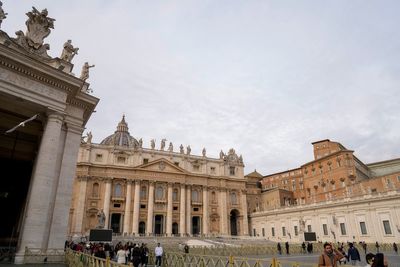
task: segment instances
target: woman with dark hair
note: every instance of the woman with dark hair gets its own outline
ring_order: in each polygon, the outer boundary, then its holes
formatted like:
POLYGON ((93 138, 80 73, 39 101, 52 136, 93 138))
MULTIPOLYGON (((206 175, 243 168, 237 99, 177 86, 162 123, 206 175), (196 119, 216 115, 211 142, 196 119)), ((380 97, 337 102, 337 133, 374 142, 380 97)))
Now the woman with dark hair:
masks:
POLYGON ((388 264, 386 259, 385 258, 383 253, 377 253, 374 258, 373 260, 372 267, 388 267, 388 264))

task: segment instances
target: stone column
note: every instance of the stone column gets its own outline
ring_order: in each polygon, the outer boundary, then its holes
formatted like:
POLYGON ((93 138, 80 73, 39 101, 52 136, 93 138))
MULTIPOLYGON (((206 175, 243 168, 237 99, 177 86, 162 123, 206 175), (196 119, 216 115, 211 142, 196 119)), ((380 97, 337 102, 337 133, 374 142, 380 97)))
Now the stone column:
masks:
MULTIPOLYGON (((241 203, 243 216, 242 231, 242 235, 248 236, 248 220, 247 205, 247 201, 246 190, 242 190, 241 195, 241 203)), ((294 232, 293 235, 294 237, 294 232)))
POLYGON ((109 215, 111 196, 111 190, 112 180, 109 178, 106 179, 105 188, 105 193, 104 198, 103 211, 105 215, 105 229, 109 229, 109 223, 110 213, 109 215))
POLYGON ((140 182, 139 180, 135 180, 135 185, 134 202, 133 213, 132 230, 132 234, 134 235, 138 234, 139 215, 140 203, 140 182))
POLYGON ((48 240, 44 240, 48 232, 48 221, 50 209, 54 199, 50 199, 52 195, 55 185, 55 177, 59 177, 56 172, 57 156, 59 152, 59 146, 61 130, 63 118, 60 114, 53 113, 48 116, 47 121, 41 141, 39 153, 36 159, 36 163, 34 168, 29 191, 25 219, 23 223, 21 238, 19 244, 20 251, 16 254, 15 263, 23 263, 25 250, 25 247, 32 248, 44 248, 48 240))
POLYGON ((172 234, 172 211, 173 207, 172 202, 172 194, 173 192, 172 183, 168 183, 168 188, 167 205, 167 209, 166 232, 167 236, 171 236, 172 234))
POLYGON ((154 182, 150 180, 149 185, 148 204, 147 224, 147 234, 148 236, 152 234, 153 232, 153 217, 154 199, 154 182))
POLYGON ((83 227, 84 210, 86 201, 87 181, 87 177, 78 177, 79 183, 79 195, 77 203, 76 213, 75 216, 74 229, 72 234, 75 234, 82 235, 83 233, 82 225, 83 227))
MULTIPOLYGON (((52 215, 48 245, 48 248, 63 249, 68 230, 68 220, 66 220, 69 215, 73 190, 73 186, 76 170, 76 159, 78 154, 82 131, 82 127, 73 125, 69 122, 67 125, 67 131, 65 139, 64 150, 62 157, 57 189, 55 193, 55 198, 54 211, 52 215)), ((86 201, 86 185, 84 185, 83 192, 84 196, 83 201, 83 207, 81 207, 82 215, 84 214, 84 205, 86 201)), ((83 220, 83 216, 80 224, 82 227, 83 220)), ((85 184, 87 184, 86 178, 85 180, 85 184)))
POLYGON ((191 228, 192 224, 191 219, 191 187, 189 184, 186 189, 186 231, 187 235, 191 235, 191 228))
POLYGON ((220 234, 223 235, 227 235, 228 233, 227 214, 227 200, 226 189, 224 188, 220 188, 220 219, 221 217, 220 224, 220 234))
POLYGON ((180 220, 179 233, 181 237, 185 235, 186 231, 185 230, 185 219, 186 221, 185 214, 185 185, 183 184, 181 184, 180 189, 180 205, 179 209, 180 213, 180 220))
POLYGON ((203 186, 203 223, 203 234, 207 236, 209 231, 209 218, 208 205, 209 207, 208 198, 208 190, 207 186, 203 186))
POLYGON ((132 186, 132 182, 131 180, 127 180, 126 195, 125 208, 124 217, 123 234, 129 234, 130 219, 131 201, 132 186))

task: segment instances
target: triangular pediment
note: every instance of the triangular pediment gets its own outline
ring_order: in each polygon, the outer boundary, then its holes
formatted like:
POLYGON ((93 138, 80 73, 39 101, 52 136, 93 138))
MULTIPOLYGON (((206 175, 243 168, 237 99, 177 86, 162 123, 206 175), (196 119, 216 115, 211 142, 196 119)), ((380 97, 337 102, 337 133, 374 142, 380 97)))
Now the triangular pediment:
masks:
POLYGON ((142 170, 155 171, 160 172, 179 173, 185 174, 188 172, 187 171, 178 166, 177 166, 173 163, 172 162, 165 159, 158 159, 148 163, 135 167, 142 170))

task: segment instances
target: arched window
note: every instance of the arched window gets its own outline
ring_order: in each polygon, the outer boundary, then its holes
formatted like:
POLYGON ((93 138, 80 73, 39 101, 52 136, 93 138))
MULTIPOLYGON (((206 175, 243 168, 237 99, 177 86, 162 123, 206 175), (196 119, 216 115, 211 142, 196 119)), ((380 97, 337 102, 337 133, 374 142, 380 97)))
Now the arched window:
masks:
POLYGON ((99 185, 98 183, 94 183, 92 189, 92 197, 98 197, 99 195, 99 185))
POLYGON ((232 205, 236 205, 237 203, 237 196, 235 192, 232 192, 231 195, 231 203, 232 205))
POLYGON ((145 200, 147 195, 147 190, 146 186, 142 186, 141 189, 140 194, 140 198, 141 200, 145 200))
POLYGON ((197 190, 193 190, 192 193, 192 201, 195 202, 199 202, 199 194, 197 190))
POLYGON ((173 200, 174 201, 178 201, 178 189, 174 189, 173 192, 173 198, 172 196, 173 200))
POLYGON ((156 189, 156 199, 158 200, 162 200, 164 197, 164 190, 162 186, 158 186, 156 189))
POLYGON ((212 203, 217 203, 216 193, 213 191, 211 195, 212 201, 212 203))
POLYGON ((116 184, 114 188, 114 197, 122 197, 122 188, 121 184, 116 184))

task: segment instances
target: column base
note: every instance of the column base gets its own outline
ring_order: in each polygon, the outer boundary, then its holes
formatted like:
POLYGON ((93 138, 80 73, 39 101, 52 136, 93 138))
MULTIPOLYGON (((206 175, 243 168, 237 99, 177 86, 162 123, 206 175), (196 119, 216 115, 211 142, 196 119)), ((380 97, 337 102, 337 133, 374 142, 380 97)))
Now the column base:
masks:
POLYGON ((19 264, 17 265, 24 264, 25 257, 25 253, 24 251, 22 252, 23 251, 19 251, 15 254, 14 263, 15 264, 19 264))

